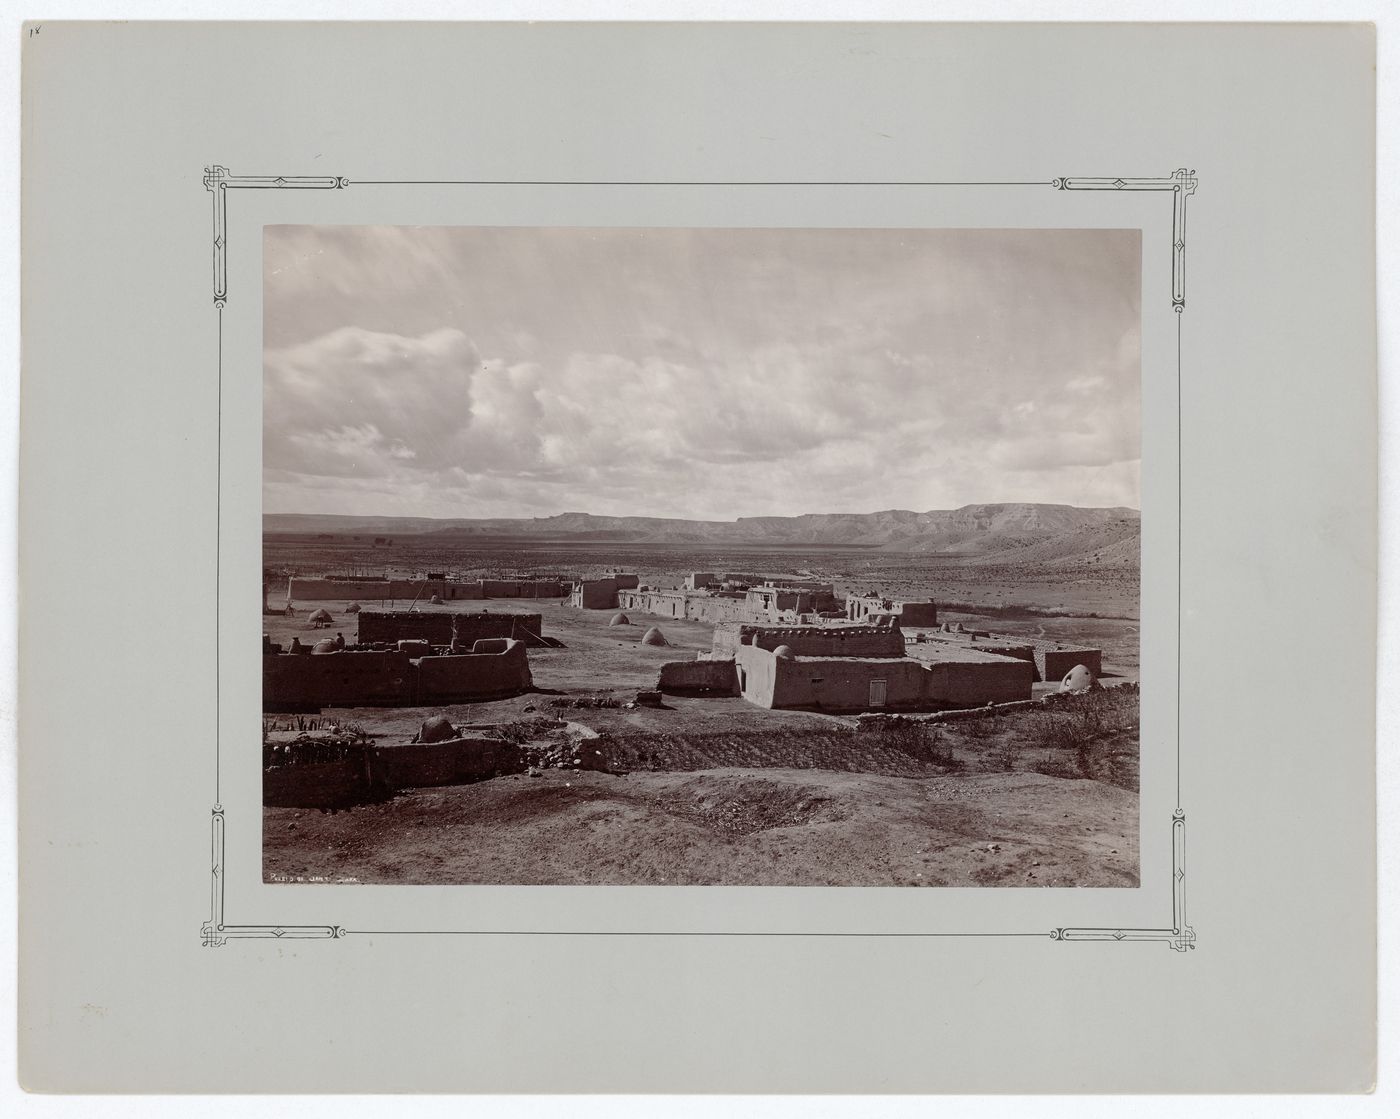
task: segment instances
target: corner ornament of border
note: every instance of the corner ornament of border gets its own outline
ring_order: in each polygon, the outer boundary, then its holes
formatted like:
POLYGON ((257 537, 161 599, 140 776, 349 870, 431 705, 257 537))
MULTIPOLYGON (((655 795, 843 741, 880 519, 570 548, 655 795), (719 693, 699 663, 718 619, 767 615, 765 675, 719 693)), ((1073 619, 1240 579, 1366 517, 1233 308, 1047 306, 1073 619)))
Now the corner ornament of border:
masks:
POLYGON ((224 864, 225 830, 224 811, 221 805, 215 804, 212 811, 211 830, 211 907, 209 919, 201 924, 201 944, 205 947, 222 947, 231 939, 271 938, 276 939, 342 939, 347 933, 341 926, 245 925, 226 924, 224 914, 224 864))
POLYGON ((1141 191, 1171 191, 1173 196, 1172 301, 1174 311, 1179 314, 1185 311, 1185 254, 1186 198, 1195 193, 1198 182, 1195 169, 1179 168, 1170 176, 1162 178, 1099 178, 1063 177, 1052 179, 1052 185, 1058 190, 1141 191))
POLYGON ((1056 941, 1083 941, 1114 942, 1135 941, 1165 942, 1172 950, 1184 953, 1196 948, 1196 937, 1193 928, 1185 922, 1184 872, 1184 832, 1185 816, 1182 809, 1178 808, 1173 812, 1172 874, 1173 908, 1171 928, 1057 928, 1051 931, 1050 938, 1056 941))
POLYGON ((231 174, 227 167, 216 164, 204 167, 203 184, 212 195, 213 205, 213 271, 214 303, 217 308, 223 308, 227 300, 227 222, 226 197, 228 189, 343 189, 350 184, 347 178, 340 176, 244 176, 231 174))

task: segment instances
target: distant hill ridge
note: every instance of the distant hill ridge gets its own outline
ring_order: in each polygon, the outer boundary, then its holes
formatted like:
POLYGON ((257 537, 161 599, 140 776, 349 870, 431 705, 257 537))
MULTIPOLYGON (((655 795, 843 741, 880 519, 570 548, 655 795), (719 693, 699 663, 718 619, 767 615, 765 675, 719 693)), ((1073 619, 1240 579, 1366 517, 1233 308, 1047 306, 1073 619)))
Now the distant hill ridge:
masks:
POLYGON ((987 563, 1001 559, 1050 564, 1083 561, 1097 555, 1103 563, 1137 563, 1140 511, 1126 507, 1090 508, 1051 504, 1005 503, 968 505, 954 510, 887 510, 869 513, 817 513, 786 517, 743 517, 733 521, 707 521, 646 517, 618 517, 569 512, 542 518, 447 519, 306 514, 264 514, 265 533, 348 533, 399 536, 432 536, 439 539, 518 536, 543 540, 662 544, 746 544, 856 546, 911 553, 964 555, 987 563))

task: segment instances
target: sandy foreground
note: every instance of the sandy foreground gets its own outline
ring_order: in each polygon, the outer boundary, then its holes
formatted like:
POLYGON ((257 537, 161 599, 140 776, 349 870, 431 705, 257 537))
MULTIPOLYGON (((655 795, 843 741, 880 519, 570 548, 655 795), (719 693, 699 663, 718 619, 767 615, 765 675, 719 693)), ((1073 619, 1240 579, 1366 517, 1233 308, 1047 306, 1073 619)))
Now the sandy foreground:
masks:
POLYGON ((273 808, 265 812, 265 875, 267 880, 384 883, 850 885, 873 886, 1137 886, 1138 818, 1136 794, 1104 783, 1023 773, 907 778, 803 769, 720 769, 696 772, 611 774, 551 770, 455 787, 408 792, 384 803, 331 813, 273 808))

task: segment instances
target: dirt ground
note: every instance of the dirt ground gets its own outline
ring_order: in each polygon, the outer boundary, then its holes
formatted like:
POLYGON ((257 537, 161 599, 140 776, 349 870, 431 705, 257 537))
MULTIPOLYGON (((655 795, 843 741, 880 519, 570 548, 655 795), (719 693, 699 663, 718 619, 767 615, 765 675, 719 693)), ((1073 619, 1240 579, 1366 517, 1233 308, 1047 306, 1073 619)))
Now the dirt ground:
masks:
POLYGON ((1137 886, 1137 795, 1096 781, 1059 779, 1039 774, 949 776, 915 779, 812 770, 722 769, 696 772, 615 775, 548 770, 537 777, 512 776, 456 787, 412 791, 387 802, 334 813, 272 808, 265 813, 265 874, 268 882, 322 880, 382 883, 854 885, 867 886, 1137 886))
POLYGON ((666 709, 569 709, 560 713, 601 733, 589 742, 610 772, 546 769, 455 787, 406 791, 386 802, 339 811, 265 809, 264 872, 269 882, 344 881, 383 883, 1102 886, 1138 885, 1137 701, 1126 687, 1107 714, 1057 707, 880 733, 855 729, 855 720, 797 712, 763 712, 737 699, 667 701, 666 709))

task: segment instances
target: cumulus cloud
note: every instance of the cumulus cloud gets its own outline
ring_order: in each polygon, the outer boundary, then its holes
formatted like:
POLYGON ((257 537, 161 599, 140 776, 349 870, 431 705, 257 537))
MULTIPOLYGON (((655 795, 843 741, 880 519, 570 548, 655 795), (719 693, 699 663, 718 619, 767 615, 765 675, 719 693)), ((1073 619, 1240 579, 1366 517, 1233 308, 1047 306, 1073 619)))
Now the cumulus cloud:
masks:
POLYGON ((1139 445, 1136 233, 1077 230, 1103 246, 1043 231, 758 231, 322 230, 274 226, 265 260, 268 315, 283 343, 264 351, 265 506, 270 510, 526 517, 569 510, 713 518, 898 507, 924 509, 999 499, 1136 505, 1139 445), (314 281, 329 259, 338 277, 334 284, 314 281), (460 310, 485 304, 492 313, 478 317, 460 310), (496 289, 478 273, 489 265, 496 289))

